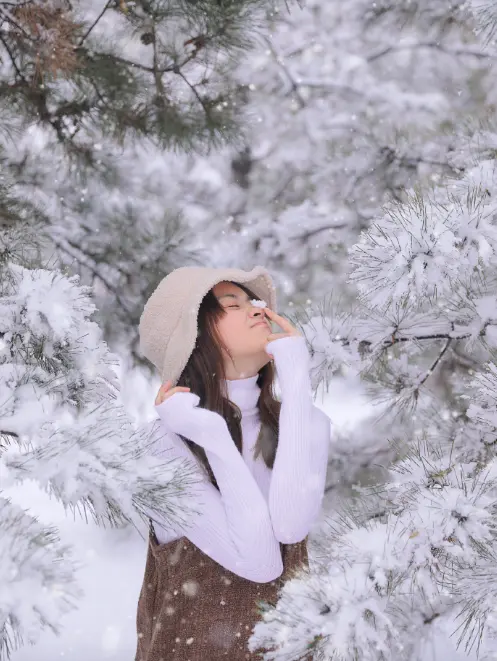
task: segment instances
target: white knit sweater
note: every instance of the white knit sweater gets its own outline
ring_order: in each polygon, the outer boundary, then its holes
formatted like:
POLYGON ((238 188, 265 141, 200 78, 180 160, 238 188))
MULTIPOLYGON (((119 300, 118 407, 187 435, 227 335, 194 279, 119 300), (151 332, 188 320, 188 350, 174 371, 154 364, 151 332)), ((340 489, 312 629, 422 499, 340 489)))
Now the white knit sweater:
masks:
POLYGON ((274 340, 267 344, 266 351, 273 354, 281 393, 278 446, 273 469, 267 467, 261 455, 254 462, 253 449, 261 426, 257 406, 260 389, 256 384, 257 376, 227 382, 229 398, 240 407, 243 444, 242 456, 238 451, 222 417, 211 413, 198 410, 199 397, 193 393, 177 393, 156 407, 164 433, 159 446, 169 457, 176 456, 198 461, 180 437, 180 433, 203 447, 220 489, 216 490, 207 478, 199 485, 195 485, 196 497, 201 504, 201 514, 173 533, 154 523, 157 538, 162 545, 184 535, 195 545, 226 569, 255 582, 271 582, 283 572, 280 542, 288 544, 303 540, 319 515, 324 491, 330 436, 330 418, 314 405, 309 376, 309 356, 304 338, 292 336, 274 340))

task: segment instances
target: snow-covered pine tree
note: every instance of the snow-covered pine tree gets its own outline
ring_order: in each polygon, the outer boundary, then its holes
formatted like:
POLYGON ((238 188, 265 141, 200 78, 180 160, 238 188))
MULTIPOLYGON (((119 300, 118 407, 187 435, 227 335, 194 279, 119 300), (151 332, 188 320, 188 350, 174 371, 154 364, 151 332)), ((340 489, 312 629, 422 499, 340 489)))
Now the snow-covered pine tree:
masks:
POLYGON ((101 525, 117 526, 142 523, 148 515, 167 524, 184 520, 185 513, 196 511, 193 499, 196 478, 191 464, 154 455, 154 444, 161 431, 156 423, 137 429, 119 403, 117 379, 112 366, 116 359, 109 353, 98 326, 91 319, 95 309, 88 288, 79 285, 78 276, 71 277, 59 270, 42 268, 40 255, 43 215, 24 200, 16 199, 4 178, 0 185, 0 594, 0 660, 6 659, 22 644, 35 643, 44 627, 59 633, 65 612, 76 607, 80 593, 71 548, 60 540, 57 529, 40 522, 6 495, 10 487, 17 487, 27 480, 35 482, 69 509, 101 525))
MULTIPOLYGON (((461 126, 453 136, 456 147, 451 163, 463 173, 427 188, 407 191, 403 201, 391 201, 350 252, 350 280, 358 287, 359 303, 353 311, 335 308, 328 318, 309 307, 301 318, 302 328, 312 346, 315 383, 328 378, 342 363, 359 371, 368 383, 372 397, 380 404, 381 430, 391 429, 384 439, 392 442, 392 464, 384 466, 388 479, 372 485, 356 487, 356 495, 335 513, 319 546, 326 551, 313 569, 284 585, 277 606, 267 608, 250 641, 254 648, 268 648, 264 660, 295 661, 314 648, 316 661, 424 661, 444 635, 453 634, 460 651, 477 655, 483 661, 497 658, 497 370, 497 114, 491 105, 489 118, 481 124, 461 126)), ((496 27, 497 4, 474 0, 476 17, 487 19, 476 32, 482 40, 496 27)), ((445 642, 441 658, 453 658, 445 642)), ((360 424, 355 438, 368 431, 360 424)), ((363 447, 353 447, 360 456, 363 447)))
POLYGON ((153 164, 162 161, 166 151, 190 154, 228 143, 239 144, 246 116, 237 104, 237 84, 231 72, 252 45, 274 3, 288 4, 283 0, 30 0, 17 3, 0 1, 0 144, 3 148, 2 171, 11 173, 24 197, 49 210, 44 229, 53 239, 48 255, 55 255, 94 288, 98 308, 96 317, 108 341, 124 338, 138 354, 136 328, 142 304, 162 277, 171 270, 198 257, 198 251, 188 248, 189 235, 180 218, 181 204, 173 196, 175 189, 174 158, 159 178, 151 174, 153 164))

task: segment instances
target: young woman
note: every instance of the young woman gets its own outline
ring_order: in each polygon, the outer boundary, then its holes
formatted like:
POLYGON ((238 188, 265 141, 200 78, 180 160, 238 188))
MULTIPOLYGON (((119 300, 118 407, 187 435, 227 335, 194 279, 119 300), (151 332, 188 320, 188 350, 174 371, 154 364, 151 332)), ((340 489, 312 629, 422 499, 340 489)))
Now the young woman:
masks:
POLYGON ((324 491, 330 435, 330 419, 313 404, 309 374, 309 356, 304 337, 284 318, 276 313, 275 289, 270 275, 262 266, 249 270, 182 267, 168 274, 146 303, 140 322, 140 345, 144 355, 160 370, 163 382, 155 402, 162 429, 161 448, 168 456, 184 457, 195 463, 204 476, 196 488, 202 511, 182 528, 166 530, 152 521, 144 579, 138 605, 137 624, 138 641, 135 661, 247 661, 261 658, 248 644, 254 626, 261 616, 260 602, 276 603, 279 588, 296 570, 308 568, 306 536, 318 516, 324 491), (276 373, 282 400, 276 400, 273 390, 276 373), (281 328, 273 333, 271 322, 281 328))

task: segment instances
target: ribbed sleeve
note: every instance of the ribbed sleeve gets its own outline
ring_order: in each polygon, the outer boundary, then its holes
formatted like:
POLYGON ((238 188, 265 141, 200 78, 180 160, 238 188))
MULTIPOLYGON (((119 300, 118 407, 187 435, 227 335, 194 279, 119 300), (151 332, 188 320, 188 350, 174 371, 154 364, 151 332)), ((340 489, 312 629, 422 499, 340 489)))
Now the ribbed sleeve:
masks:
POLYGON ((272 473, 269 495, 269 509, 276 538, 286 544, 299 542, 308 534, 312 525, 318 517, 324 493, 331 431, 330 418, 313 404, 309 370, 310 360, 304 337, 292 336, 275 339, 266 345, 266 352, 273 354, 281 393, 281 404, 278 446, 272 473))
MULTIPOLYGON (((177 393, 155 408, 163 424, 164 433, 161 441, 161 449, 170 456, 186 457, 197 463, 196 458, 176 434, 181 434, 204 448, 219 487, 219 493, 206 477, 199 485, 195 485, 195 500, 200 503, 200 514, 194 518, 182 532, 188 539, 210 557, 228 570, 255 582, 269 582, 281 575, 283 568, 279 542, 275 536, 267 503, 248 467, 236 447, 223 418, 217 414, 197 407, 200 398, 192 393, 177 393)), ((170 541, 170 535, 159 526, 154 524, 159 543, 170 541)))

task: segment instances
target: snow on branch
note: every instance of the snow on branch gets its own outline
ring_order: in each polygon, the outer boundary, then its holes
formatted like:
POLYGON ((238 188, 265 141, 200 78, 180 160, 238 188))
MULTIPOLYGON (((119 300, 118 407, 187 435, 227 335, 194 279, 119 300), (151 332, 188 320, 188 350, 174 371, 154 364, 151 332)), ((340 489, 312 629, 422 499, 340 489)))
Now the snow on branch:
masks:
MULTIPOLYGON (((383 405, 381 425, 366 418, 373 449, 369 457, 380 456, 392 465, 383 465, 382 479, 370 486, 354 486, 356 498, 343 504, 330 518, 328 535, 319 545, 327 551, 311 572, 303 571, 282 587, 276 606, 265 604, 251 640, 252 649, 265 648, 264 661, 296 661, 313 649, 319 659, 382 661, 420 658, 421 648, 439 635, 440 626, 457 634, 459 644, 470 650, 476 645, 486 661, 494 657, 497 634, 495 603, 497 592, 497 461, 494 454, 497 435, 497 296, 497 198, 495 152, 487 151, 485 159, 467 158, 458 178, 449 179, 426 191, 408 192, 401 201, 389 203, 372 227, 364 231, 350 253, 350 279, 359 289, 359 302, 349 314, 338 306, 308 312, 300 325, 311 344, 315 382, 346 367, 360 373, 371 394, 383 405)), ((369 459, 359 426, 348 439, 353 466, 369 459)), ((334 477, 335 482, 354 473, 349 469, 334 477)), ((495 136, 487 132, 483 141, 490 145, 495 136)), ((336 450, 345 455, 340 438, 336 450)))
MULTIPOLYGON (((1 589, 0 616, 0 659, 8 659, 12 653, 25 643, 36 644, 43 629, 50 628, 55 634, 59 633, 62 616, 74 609, 82 593, 76 582, 78 567, 71 557, 71 548, 61 543, 55 528, 48 528, 38 523, 36 519, 8 500, 0 496, 0 581, 1 589)), ((0 480, 3 485, 3 474, 0 462, 0 480)))
POLYGON ((439 297, 445 297, 453 291, 455 283, 469 287, 486 267, 496 263, 497 247, 497 230, 493 221, 496 203, 489 200, 484 183, 491 184, 490 174, 483 163, 479 169, 475 168, 464 174, 464 180, 446 189, 444 194, 437 197, 414 192, 409 193, 405 203, 387 205, 384 215, 362 234, 359 241, 350 251, 351 273, 350 280, 357 285, 363 299, 372 307, 386 309, 397 303, 405 306, 419 304, 425 297, 433 301, 439 297))
POLYGON ((126 521, 133 511, 133 497, 142 490, 140 484, 155 471, 154 477, 163 488, 161 509, 175 509, 167 504, 169 486, 182 477, 188 478, 188 471, 179 473, 179 466, 174 464, 167 470, 146 451, 157 442, 158 429, 135 431, 129 418, 117 402, 118 389, 116 375, 111 366, 116 360, 103 341, 99 327, 88 317, 95 311, 86 288, 78 286, 78 276, 69 278, 58 272, 39 269, 32 270, 11 263, 3 272, 4 293, 0 300, 0 387, 0 428, 4 437, 19 440, 5 449, 0 457, 12 484, 27 478, 37 480, 43 488, 53 490, 66 506, 84 501, 92 505, 96 519, 122 517, 126 521))
POLYGON ((473 13, 476 20, 476 25, 475 32, 488 43, 495 37, 497 30, 497 4, 496 0, 466 0, 466 7, 473 13))
MULTIPOLYGON (((275 608, 263 604, 261 622, 256 625, 250 645, 268 648, 264 661, 292 661, 303 658, 308 649, 315 649, 319 658, 331 658, 343 661, 392 661, 399 658, 413 658, 421 641, 430 637, 432 624, 439 619, 454 621, 467 603, 475 601, 475 590, 465 592, 460 588, 459 577, 480 566, 490 557, 494 558, 495 534, 494 514, 496 487, 495 475, 477 475, 474 465, 470 467, 460 464, 447 446, 420 439, 394 468, 391 481, 381 488, 365 489, 363 495, 382 504, 369 519, 364 517, 361 501, 351 504, 331 520, 326 542, 328 556, 310 573, 303 571, 284 585, 275 608)), ((487 577, 486 606, 492 603, 497 585, 495 572, 487 577)))
MULTIPOLYGON (((79 286, 79 277, 67 277, 62 272, 26 267, 16 262, 0 260, 0 488, 8 489, 31 479, 66 507, 103 525, 120 526, 150 517, 164 527, 184 524, 197 509, 191 497, 199 476, 191 462, 167 457, 167 453, 158 451, 163 432, 156 422, 137 430, 118 401, 117 377, 111 366, 117 360, 108 350, 99 328, 90 318, 95 309, 87 288, 79 286)), ((10 653, 25 641, 35 642, 42 628, 48 627, 57 632, 69 598, 78 595, 67 548, 59 545, 54 532, 36 523, 33 518, 5 500, 0 490, 0 547, 5 547, 0 565, 0 659, 9 658, 10 653)))

